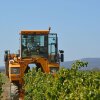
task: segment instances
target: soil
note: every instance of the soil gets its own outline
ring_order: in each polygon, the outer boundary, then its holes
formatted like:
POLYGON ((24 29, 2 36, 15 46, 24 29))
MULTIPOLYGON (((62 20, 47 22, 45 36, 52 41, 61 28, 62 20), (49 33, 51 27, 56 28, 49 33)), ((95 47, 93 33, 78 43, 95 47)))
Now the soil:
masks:
POLYGON ((19 100, 18 97, 17 92, 18 94, 17 88, 12 82, 11 84, 9 80, 4 74, 4 82, 5 84, 3 86, 3 91, 1 100, 19 100))
POLYGON ((0 100, 11 100, 10 97, 10 83, 9 79, 5 76, 4 75, 5 84, 3 86, 3 93, 2 94, 3 98, 0 100))

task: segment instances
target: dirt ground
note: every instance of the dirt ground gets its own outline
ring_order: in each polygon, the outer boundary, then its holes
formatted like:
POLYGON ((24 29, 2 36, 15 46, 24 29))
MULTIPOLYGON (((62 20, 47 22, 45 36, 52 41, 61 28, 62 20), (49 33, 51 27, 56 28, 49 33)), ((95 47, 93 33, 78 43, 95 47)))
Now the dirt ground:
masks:
POLYGON ((10 97, 10 83, 9 79, 5 76, 4 75, 5 84, 3 86, 3 93, 2 94, 3 98, 0 100, 11 100, 10 97))
POLYGON ((5 76, 5 75, 4 73, 3 79, 4 83, 5 83, 2 88, 3 88, 3 91, 1 100, 19 100, 18 95, 15 94, 19 92, 15 90, 17 90, 17 88, 14 84, 10 83, 9 79, 5 76))

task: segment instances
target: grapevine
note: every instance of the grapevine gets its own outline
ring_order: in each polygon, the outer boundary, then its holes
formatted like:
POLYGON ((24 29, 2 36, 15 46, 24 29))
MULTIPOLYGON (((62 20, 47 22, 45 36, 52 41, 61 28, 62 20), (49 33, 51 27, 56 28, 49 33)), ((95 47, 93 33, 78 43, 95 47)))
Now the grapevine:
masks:
POLYGON ((86 71, 78 70, 82 67, 88 66, 86 65, 89 63, 85 62, 77 61, 76 62, 72 64, 72 68, 71 69, 61 68, 57 73, 55 77, 51 74, 42 73, 40 69, 37 73, 34 68, 27 73, 24 78, 25 82, 24 88, 25 90, 25 100, 99 100, 100 96, 100 72, 98 71, 86 71))

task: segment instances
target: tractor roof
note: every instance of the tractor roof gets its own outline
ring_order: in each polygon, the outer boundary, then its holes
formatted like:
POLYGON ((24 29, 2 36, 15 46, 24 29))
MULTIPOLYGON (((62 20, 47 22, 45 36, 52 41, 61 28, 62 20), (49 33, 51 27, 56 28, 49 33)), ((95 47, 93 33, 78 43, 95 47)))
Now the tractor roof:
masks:
POLYGON ((49 30, 25 30, 21 31, 20 35, 21 34, 49 34, 49 30))

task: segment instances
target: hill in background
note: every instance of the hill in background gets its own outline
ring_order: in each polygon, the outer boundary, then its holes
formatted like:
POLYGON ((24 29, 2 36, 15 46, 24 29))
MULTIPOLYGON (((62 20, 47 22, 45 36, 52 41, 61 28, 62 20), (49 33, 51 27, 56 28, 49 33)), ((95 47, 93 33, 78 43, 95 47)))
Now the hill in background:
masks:
MULTIPOLYGON (((93 70, 97 69, 95 70, 99 69, 100 71, 100 58, 85 58, 81 59, 78 59, 82 61, 88 62, 88 66, 80 69, 84 70, 90 70, 95 69, 93 70)), ((65 67, 66 68, 71 68, 71 65, 76 61, 66 61, 62 63, 61 62, 61 66, 65 67)))
POLYGON ((5 67, 4 66, 0 66, 0 72, 5 72, 5 67))
MULTIPOLYGON (((93 70, 97 69, 95 70, 99 69, 100 71, 100 58, 84 58, 79 60, 88 62, 88 66, 80 69, 84 70, 90 70, 95 69, 93 70)), ((62 63, 61 64, 60 66, 67 68, 71 68, 71 66, 75 61, 76 60, 72 61, 66 61, 62 63)), ((0 66, 0 72, 4 72, 5 71, 5 67, 4 66, 0 66)))

